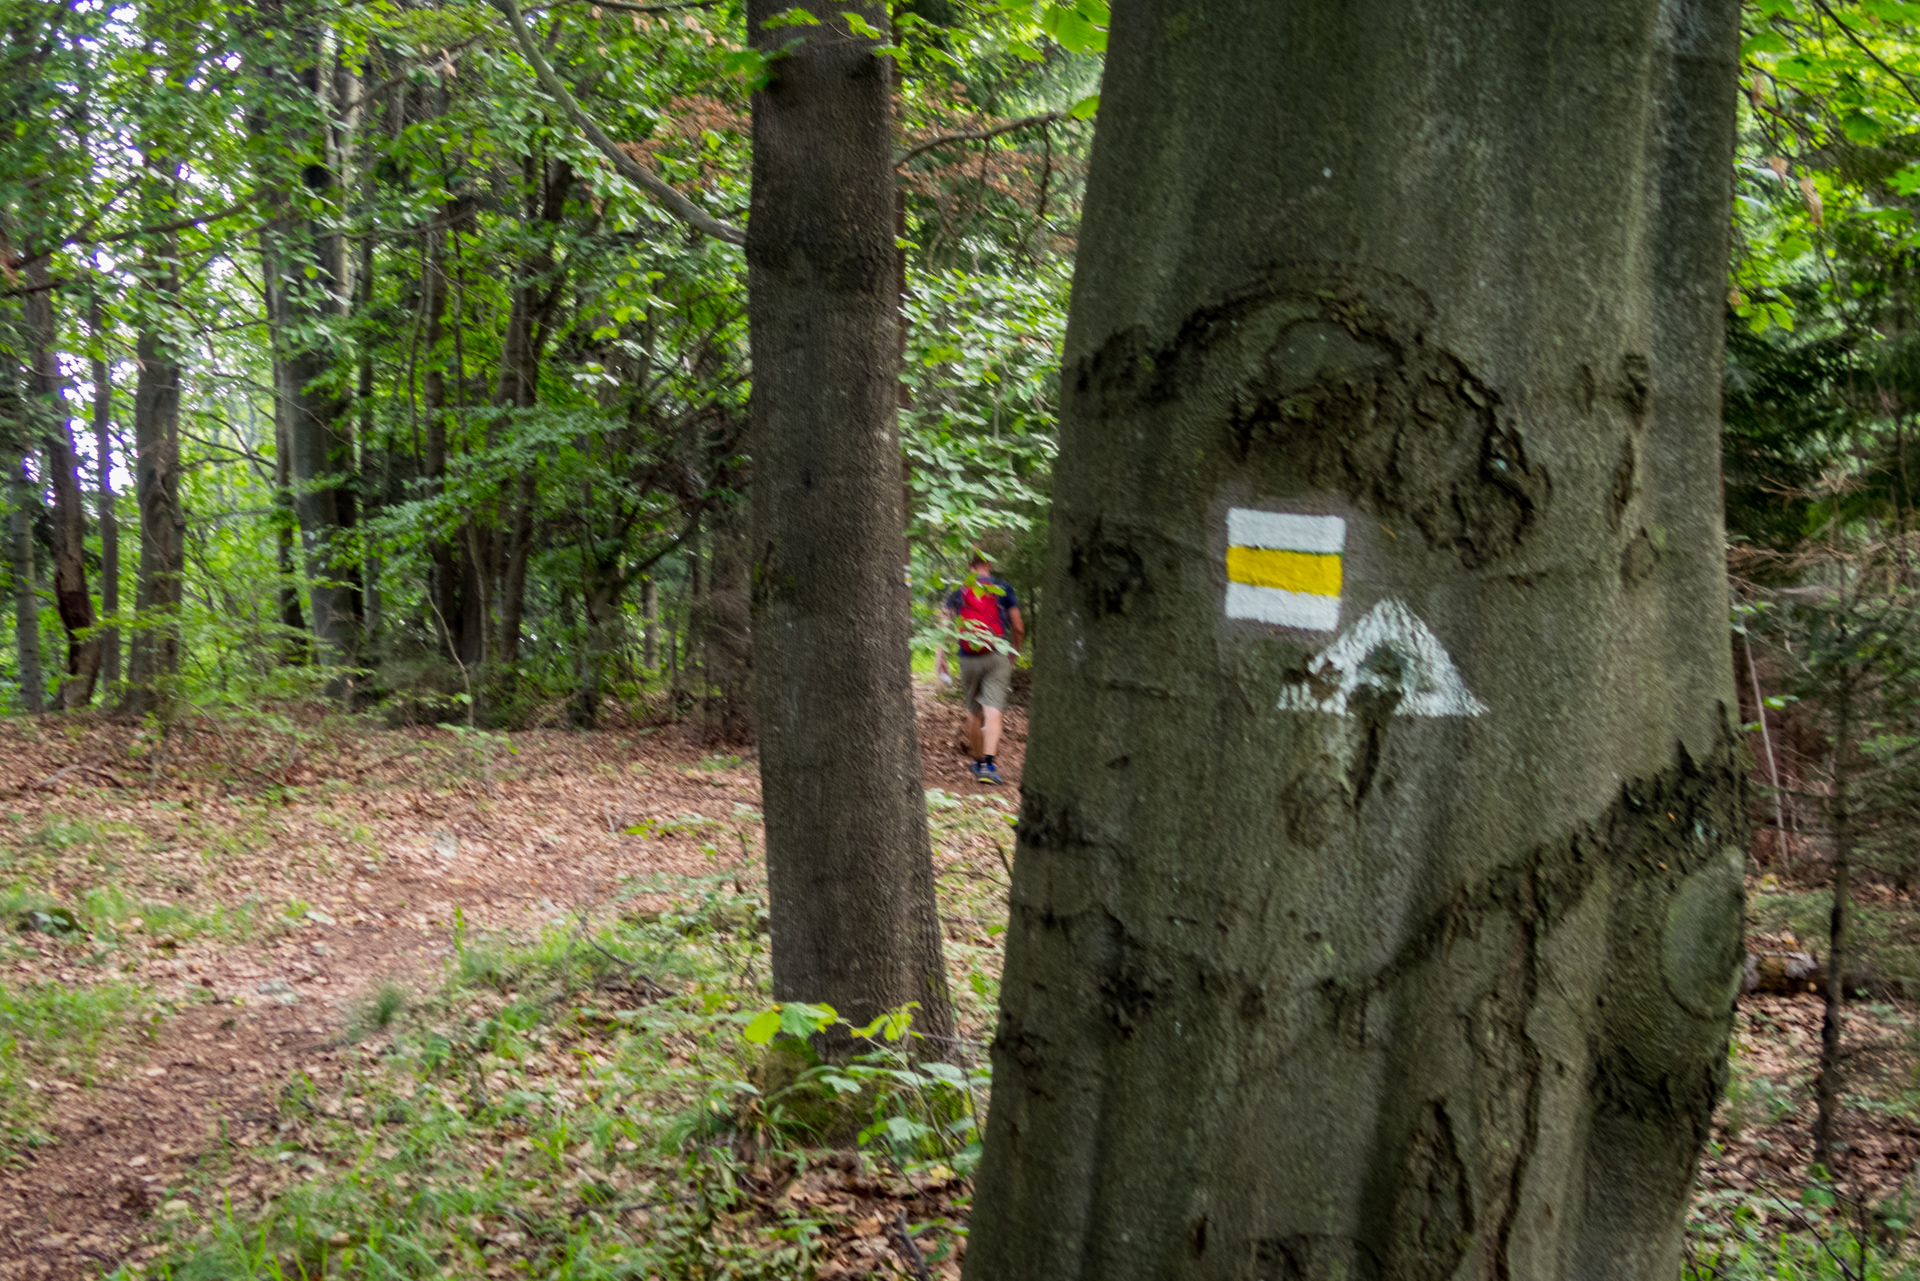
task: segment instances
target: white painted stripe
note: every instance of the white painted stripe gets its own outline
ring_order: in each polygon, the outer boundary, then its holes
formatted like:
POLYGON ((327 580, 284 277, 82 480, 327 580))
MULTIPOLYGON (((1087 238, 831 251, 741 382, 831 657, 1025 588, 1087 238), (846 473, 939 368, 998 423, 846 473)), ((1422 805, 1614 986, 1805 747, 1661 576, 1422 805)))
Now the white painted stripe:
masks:
POLYGON ((1326 554, 1343 552, 1345 521, 1339 516, 1318 516, 1234 508, 1229 510, 1227 521, 1228 545, 1326 554))
POLYGON ((1278 626, 1320 631, 1337 630, 1340 616, 1340 597, 1291 592, 1279 589, 1228 582, 1225 606, 1227 618, 1254 620, 1278 626))

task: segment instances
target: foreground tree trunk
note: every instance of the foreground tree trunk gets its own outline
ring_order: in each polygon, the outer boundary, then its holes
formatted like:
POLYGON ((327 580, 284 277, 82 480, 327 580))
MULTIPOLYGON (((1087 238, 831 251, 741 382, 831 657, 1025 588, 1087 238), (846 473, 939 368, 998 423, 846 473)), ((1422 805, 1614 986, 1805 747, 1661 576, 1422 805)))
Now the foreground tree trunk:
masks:
MULTIPOLYGON (((756 46, 785 50, 754 99, 751 216, 747 239, 752 357, 752 662, 768 848, 775 994, 781 1000, 825 1001, 858 1022, 908 1000, 921 1003, 916 1026, 942 1053, 952 1032, 937 913, 909 665, 909 629, 898 434, 889 61, 837 13, 818 26, 763 27, 765 20, 788 7, 782 0, 749 0, 748 25, 756 46)), ((846 5, 878 31, 889 27, 884 5, 846 5)))
POLYGON ((1691 1172, 1722 1081, 1738 967, 1746 805, 1732 713, 1717 456, 1737 17, 1733 0, 1357 0, 1121 0, 1116 6, 1068 335, 1051 541, 990 1119, 965 1272, 979 1281, 1159 1278, 1653 1278, 1674 1276, 1691 1172))

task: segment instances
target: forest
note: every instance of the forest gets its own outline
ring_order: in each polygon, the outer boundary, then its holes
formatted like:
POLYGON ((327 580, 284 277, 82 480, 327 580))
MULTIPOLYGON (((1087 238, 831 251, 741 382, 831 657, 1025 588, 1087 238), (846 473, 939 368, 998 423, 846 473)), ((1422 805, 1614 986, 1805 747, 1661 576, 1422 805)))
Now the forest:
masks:
POLYGON ((1501 1277, 1906 1278, 1920 1266, 1920 509, 1920 2, 1881 0, 1234 4, 1219 0, 665 0, 0 0, 0 430, 9 628, 0 674, 0 1278, 1501 1277), (1248 510, 1329 520, 1341 634, 1413 629, 1342 674, 1330 636, 1217 615, 1248 510), (984 553, 1024 616, 994 788, 973 771, 946 603, 984 553), (1441 711, 1413 711, 1428 661, 1463 682, 1441 711))

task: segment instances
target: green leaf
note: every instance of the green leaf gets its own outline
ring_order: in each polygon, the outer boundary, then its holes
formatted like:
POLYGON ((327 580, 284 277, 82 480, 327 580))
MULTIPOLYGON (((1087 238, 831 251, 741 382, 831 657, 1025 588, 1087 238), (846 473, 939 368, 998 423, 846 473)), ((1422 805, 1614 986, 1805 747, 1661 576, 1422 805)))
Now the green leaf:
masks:
POLYGON ((778 1007, 780 1032, 805 1039, 839 1021, 837 1011, 827 1004, 813 1005, 791 1001, 778 1007))
POLYGON ((764 29, 774 29, 782 27, 804 25, 820 25, 820 19, 804 8, 796 6, 763 20, 761 24, 764 29))
POLYGON ((859 36, 876 39, 885 39, 885 34, 873 26, 860 14, 854 11, 842 11, 841 15, 852 33, 859 36))
POLYGON ((782 1027, 782 1011, 780 1006, 759 1014, 747 1024, 743 1032, 745 1039, 754 1044, 767 1044, 782 1027))
POLYGON ((1756 53, 1775 52, 1787 52, 1791 47, 1786 38, 1776 31, 1766 30, 1744 41, 1740 49, 1740 57, 1744 59, 1756 53))
POLYGON ((1069 119, 1081 120, 1092 119, 1097 112, 1100 104, 1100 96, 1097 92, 1078 101, 1067 112, 1069 119))

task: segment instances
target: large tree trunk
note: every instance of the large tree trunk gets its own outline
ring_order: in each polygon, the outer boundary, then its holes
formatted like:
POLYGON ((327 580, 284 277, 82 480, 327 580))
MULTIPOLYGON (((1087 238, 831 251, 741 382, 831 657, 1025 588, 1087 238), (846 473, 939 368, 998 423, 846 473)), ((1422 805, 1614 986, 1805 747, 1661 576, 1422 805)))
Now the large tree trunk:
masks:
MULTIPOLYGON (((747 246, 753 376, 753 654, 771 899, 774 991, 779 1000, 826 1001, 857 1022, 910 1000, 921 1004, 916 1025, 942 1054, 952 1033, 911 689, 904 513, 900 497, 889 61, 836 14, 817 26, 764 28, 762 22, 788 6, 781 0, 748 0, 748 25, 756 46, 785 52, 770 64, 771 82, 754 95, 751 216, 747 246)), ((877 30, 887 30, 885 7, 864 1, 849 7, 877 30)))
MULTIPOLYGON (((90 360, 93 389, 92 424, 98 480, 98 520, 101 538, 101 613, 109 619, 119 611, 120 566, 116 501, 112 483, 113 452, 111 446, 112 396, 111 369, 107 359, 104 311, 97 291, 93 292, 89 304, 89 330, 94 349, 90 360)), ((111 688, 121 677, 121 637, 118 628, 107 628, 102 635, 101 678, 111 688)))
MULTIPOLYGON (((133 635, 125 709, 136 715, 163 709, 172 698, 172 681, 178 670, 180 643, 177 617, 183 596, 185 560, 185 520, 179 494, 181 474, 178 425, 182 371, 170 340, 150 324, 141 328, 136 341, 137 377, 134 414, 136 495, 140 517, 140 556, 135 600, 142 626, 133 635)), ((154 286, 168 303, 179 288, 174 247, 170 238, 155 245, 149 257, 154 286)))
POLYGON ((57 347, 58 339, 48 259, 41 258, 29 268, 29 278, 38 288, 28 294, 26 311, 32 363, 29 391, 33 422, 44 442, 54 500, 54 579, 55 601, 67 639, 66 677, 57 688, 56 703, 62 709, 85 707, 91 700, 102 657, 101 637, 87 634, 94 626, 95 616, 85 572, 86 511, 78 476, 78 459, 57 347))
POLYGON ((1746 809, 1727 644, 1717 442, 1738 10, 1733 0, 1355 0, 1121 0, 1116 5, 1066 348, 1050 548, 989 1127, 965 1271, 982 1281, 1160 1278, 1653 1278, 1674 1276, 1691 1174, 1722 1080, 1737 980, 1746 809))

